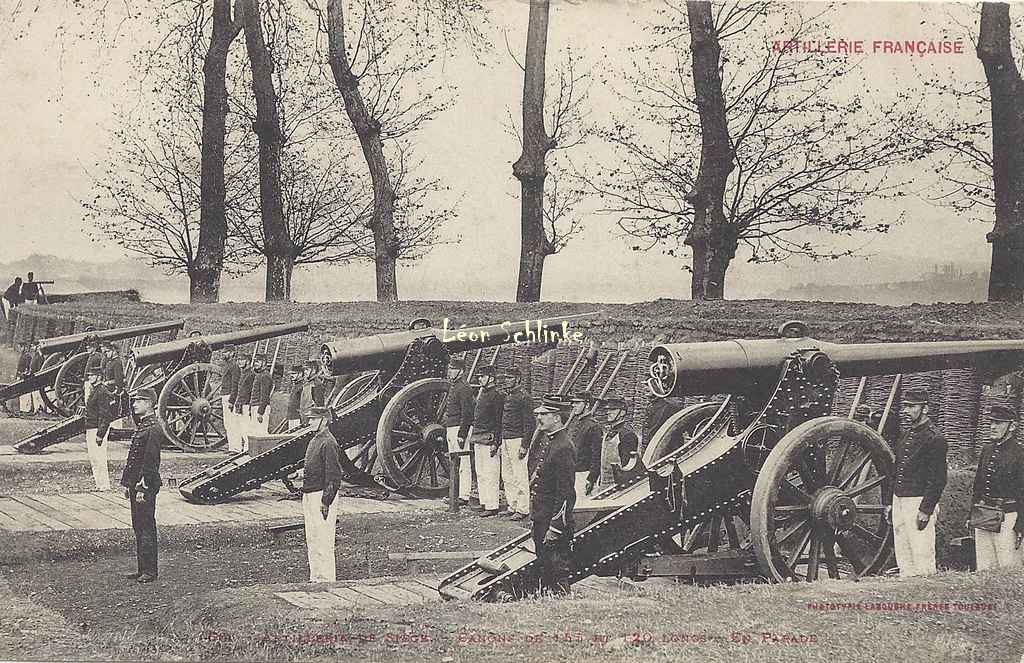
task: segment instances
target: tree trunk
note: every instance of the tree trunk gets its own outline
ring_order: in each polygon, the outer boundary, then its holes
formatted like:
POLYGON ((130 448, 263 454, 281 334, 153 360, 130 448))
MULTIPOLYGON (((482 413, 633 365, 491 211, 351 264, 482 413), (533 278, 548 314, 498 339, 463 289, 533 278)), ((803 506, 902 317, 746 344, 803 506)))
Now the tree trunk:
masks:
POLYGON ((1023 302, 1024 298, 1024 83, 1014 60, 1011 48, 1009 8, 1007 4, 986 2, 982 4, 980 32, 977 54, 983 65, 990 90, 993 146, 993 178, 996 216, 994 228, 986 237, 993 244, 988 299, 992 301, 1023 302))
POLYGON ((534 302, 540 300, 544 260, 553 250, 544 230, 543 205, 544 187, 546 175, 545 156, 554 146, 554 140, 547 134, 544 124, 545 68, 549 10, 549 0, 531 0, 529 11, 522 104, 522 153, 513 166, 513 174, 521 182, 521 253, 517 289, 517 302, 534 302))
MULTIPOLYGON (((265 292, 281 293, 281 296, 274 298, 278 300, 291 301, 291 287, 292 275, 295 267, 294 258, 289 255, 267 255, 267 267, 265 285, 265 292)), ((268 295, 267 302, 272 299, 268 295)))
POLYGON ((394 226, 395 191, 383 150, 380 125, 377 119, 371 116, 363 99, 346 50, 343 0, 329 0, 327 4, 327 28, 329 47, 329 61, 335 82, 343 99, 347 115, 358 138, 370 174, 373 187, 373 212, 368 227, 372 230, 374 238, 377 300, 383 302, 398 301, 396 267, 399 247, 394 226))
POLYGON ((684 243, 692 248, 693 272, 691 282, 691 298, 695 300, 723 299, 725 274, 737 248, 737 235, 725 217, 723 202, 727 180, 734 167, 734 156, 727 123, 720 67, 721 48, 713 19, 711 3, 689 1, 687 5, 692 55, 692 69, 697 106, 700 119, 702 143, 700 166, 693 190, 687 194, 687 200, 694 206, 694 220, 684 243))
POLYGON ((284 139, 280 124, 278 102, 272 77, 273 63, 262 33, 258 0, 241 0, 246 46, 251 69, 258 116, 253 125, 259 144, 259 181, 261 210, 267 271, 265 299, 271 301, 287 299, 290 276, 282 272, 285 266, 295 259, 293 247, 284 213, 281 183, 281 160, 284 139))
POLYGON ((200 186, 200 219, 199 236, 195 262, 190 272, 190 302, 195 303, 214 303, 219 301, 219 289, 228 232, 225 205, 225 140, 228 103, 226 84, 226 64, 230 46, 242 27, 237 15, 232 21, 230 0, 214 0, 212 36, 204 61, 204 83, 200 186))

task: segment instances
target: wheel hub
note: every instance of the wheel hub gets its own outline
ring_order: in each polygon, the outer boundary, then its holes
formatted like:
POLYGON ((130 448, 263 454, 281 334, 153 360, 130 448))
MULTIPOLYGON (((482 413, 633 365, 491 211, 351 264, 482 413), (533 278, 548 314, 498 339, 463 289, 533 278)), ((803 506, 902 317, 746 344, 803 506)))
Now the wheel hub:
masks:
POLYGON ((849 529, 855 523, 857 512, 856 505, 852 498, 848 497, 841 489, 829 486, 815 493, 811 506, 811 514, 815 523, 833 530, 840 531, 849 529))
POLYGON ((447 432, 445 427, 435 423, 428 423, 422 427, 421 434, 425 442, 432 444, 447 446, 447 432))
POLYGON ((210 402, 204 398, 198 398, 193 400, 191 406, 191 412, 194 417, 204 418, 208 416, 211 410, 210 402))

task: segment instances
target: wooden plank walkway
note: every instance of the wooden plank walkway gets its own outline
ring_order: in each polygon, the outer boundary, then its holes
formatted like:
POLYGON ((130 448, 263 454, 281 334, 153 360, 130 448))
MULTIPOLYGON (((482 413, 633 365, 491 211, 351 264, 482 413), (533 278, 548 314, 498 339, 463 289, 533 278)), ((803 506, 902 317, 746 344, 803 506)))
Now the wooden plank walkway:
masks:
MULTIPOLYGON (((409 576, 401 580, 385 579, 362 581, 348 581, 320 589, 308 591, 297 591, 275 592, 275 596, 298 608, 311 610, 365 608, 379 608, 391 606, 401 606, 442 601, 436 588, 444 576, 409 576)), ((624 584, 613 578, 590 577, 573 584, 573 596, 580 598, 591 598, 598 597, 604 599, 616 596, 629 596, 637 591, 631 583, 624 584)))
MULTIPOLYGON (((12 532, 42 532, 83 530, 131 529, 130 505, 120 491, 98 492, 49 495, 30 495, 0 496, 0 530, 12 532)), ((279 491, 259 490, 222 504, 202 505, 186 502, 175 489, 165 489, 158 494, 157 521, 159 525, 190 525, 224 522, 256 522, 303 518, 301 502, 294 500, 281 500, 279 491)), ((439 500, 378 500, 354 497, 339 497, 339 514, 408 512, 418 510, 439 510, 444 507, 439 500)))

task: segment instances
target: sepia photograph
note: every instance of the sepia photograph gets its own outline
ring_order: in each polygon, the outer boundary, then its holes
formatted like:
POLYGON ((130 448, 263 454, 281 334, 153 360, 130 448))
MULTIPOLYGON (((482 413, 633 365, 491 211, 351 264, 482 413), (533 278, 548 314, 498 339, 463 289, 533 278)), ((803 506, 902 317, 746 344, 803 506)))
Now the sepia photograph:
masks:
POLYGON ((640 0, 0 0, 0 201, 0 641, 0 661, 623 662, 1024 662, 1024 248, 1024 3, 946 1, 640 0))

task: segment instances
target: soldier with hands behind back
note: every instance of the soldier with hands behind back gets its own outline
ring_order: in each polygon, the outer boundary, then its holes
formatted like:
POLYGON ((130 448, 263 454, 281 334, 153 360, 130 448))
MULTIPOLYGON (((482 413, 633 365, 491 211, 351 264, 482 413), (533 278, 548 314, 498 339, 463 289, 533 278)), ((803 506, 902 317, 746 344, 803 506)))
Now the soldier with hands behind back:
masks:
POLYGON ((483 511, 481 515, 485 517, 497 515, 499 508, 499 490, 501 466, 502 423, 505 395, 496 388, 496 369, 492 366, 482 366, 478 372, 480 392, 475 405, 473 419, 473 432, 471 442, 474 452, 477 474, 479 498, 483 511))

